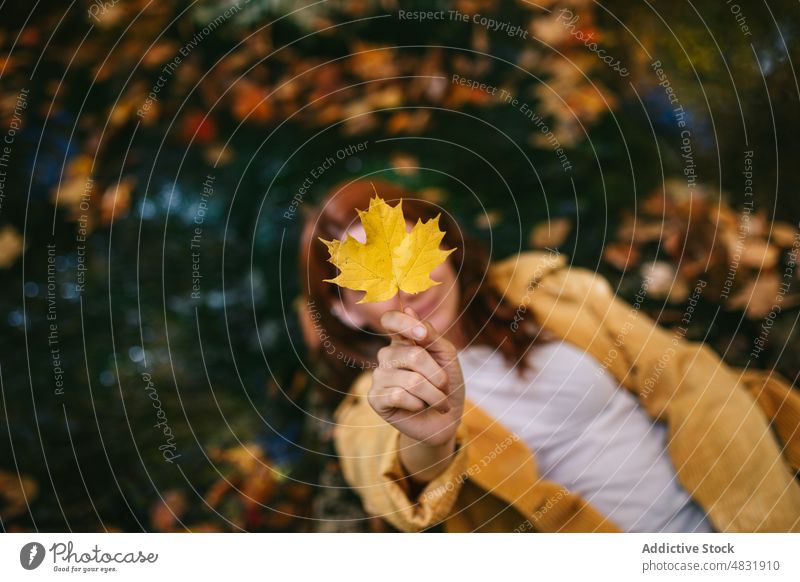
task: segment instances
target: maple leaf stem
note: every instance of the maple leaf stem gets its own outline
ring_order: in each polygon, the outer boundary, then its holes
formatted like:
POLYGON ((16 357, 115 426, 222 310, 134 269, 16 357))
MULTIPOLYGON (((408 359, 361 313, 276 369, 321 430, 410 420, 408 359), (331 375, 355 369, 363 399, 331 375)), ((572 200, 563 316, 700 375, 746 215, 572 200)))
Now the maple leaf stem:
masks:
MULTIPOLYGON (((401 312, 405 312, 405 307, 403 303, 402 297, 399 293, 399 290, 398 293, 398 298, 401 312)), ((412 343, 412 345, 417 345, 416 341, 412 338, 409 338, 412 343)))

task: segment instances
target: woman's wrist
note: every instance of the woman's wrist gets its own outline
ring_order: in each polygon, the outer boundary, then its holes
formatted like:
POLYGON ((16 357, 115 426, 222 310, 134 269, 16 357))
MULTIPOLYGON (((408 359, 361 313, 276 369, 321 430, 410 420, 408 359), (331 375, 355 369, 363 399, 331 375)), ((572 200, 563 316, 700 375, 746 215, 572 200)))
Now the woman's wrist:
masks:
POLYGON ((445 443, 437 445, 431 445, 422 441, 418 441, 401 433, 399 440, 399 453, 401 463, 407 475, 414 481, 419 484, 427 483, 443 472, 449 465, 455 455, 456 443, 456 438, 455 434, 445 443))

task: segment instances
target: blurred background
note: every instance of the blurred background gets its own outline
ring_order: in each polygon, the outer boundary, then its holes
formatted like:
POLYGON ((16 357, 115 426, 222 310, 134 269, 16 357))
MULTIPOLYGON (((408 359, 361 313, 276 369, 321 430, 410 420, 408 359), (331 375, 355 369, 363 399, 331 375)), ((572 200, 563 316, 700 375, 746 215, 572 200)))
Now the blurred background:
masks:
POLYGON ((341 477, 331 442, 330 406, 317 397, 294 306, 298 291, 297 246, 304 210, 342 180, 365 176, 395 180, 452 212, 464 229, 485 240, 496 260, 524 249, 558 248, 573 264, 599 271, 630 302, 648 282, 641 306, 664 326, 677 327, 689 306, 695 311, 686 337, 708 342, 731 364, 776 370, 796 385, 800 366, 797 254, 798 249, 800 88, 794 64, 800 62, 800 12, 796 1, 580 0, 404 2, 389 0, 199 0, 192 2, 42 0, 0 4, 0 524, 7 531, 386 531, 387 524, 367 517, 341 477), (709 283, 699 297, 693 292, 699 279, 709 283))

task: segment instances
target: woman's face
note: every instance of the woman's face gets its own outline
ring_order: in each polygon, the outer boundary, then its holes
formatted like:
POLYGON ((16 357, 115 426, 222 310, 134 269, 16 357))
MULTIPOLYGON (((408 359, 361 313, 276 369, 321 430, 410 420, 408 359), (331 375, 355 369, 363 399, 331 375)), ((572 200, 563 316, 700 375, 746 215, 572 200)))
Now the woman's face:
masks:
MULTIPOLYGON (((455 272, 448 258, 435 268, 430 275, 434 281, 439 281, 440 285, 435 285, 424 291, 416 294, 409 294, 401 291, 391 299, 383 302, 357 303, 363 296, 363 292, 340 287, 341 304, 335 308, 340 318, 348 325, 357 329, 369 328, 374 332, 383 333, 380 318, 387 310, 401 310, 401 298, 403 307, 411 307, 424 319, 428 321, 440 332, 449 337, 456 337, 455 323, 457 318, 460 298, 455 272)), ((362 224, 355 224, 347 232, 362 243, 367 239, 362 224)), ((414 225, 407 222, 408 228, 414 225)))

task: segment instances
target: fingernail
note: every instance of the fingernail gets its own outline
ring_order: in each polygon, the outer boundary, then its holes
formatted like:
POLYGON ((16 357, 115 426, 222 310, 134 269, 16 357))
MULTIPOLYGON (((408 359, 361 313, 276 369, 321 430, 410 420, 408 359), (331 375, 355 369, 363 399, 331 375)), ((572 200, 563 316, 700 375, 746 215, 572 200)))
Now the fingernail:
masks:
POLYGON ((413 328, 413 335, 419 339, 423 339, 426 335, 426 331, 425 327, 421 325, 418 325, 413 328))

